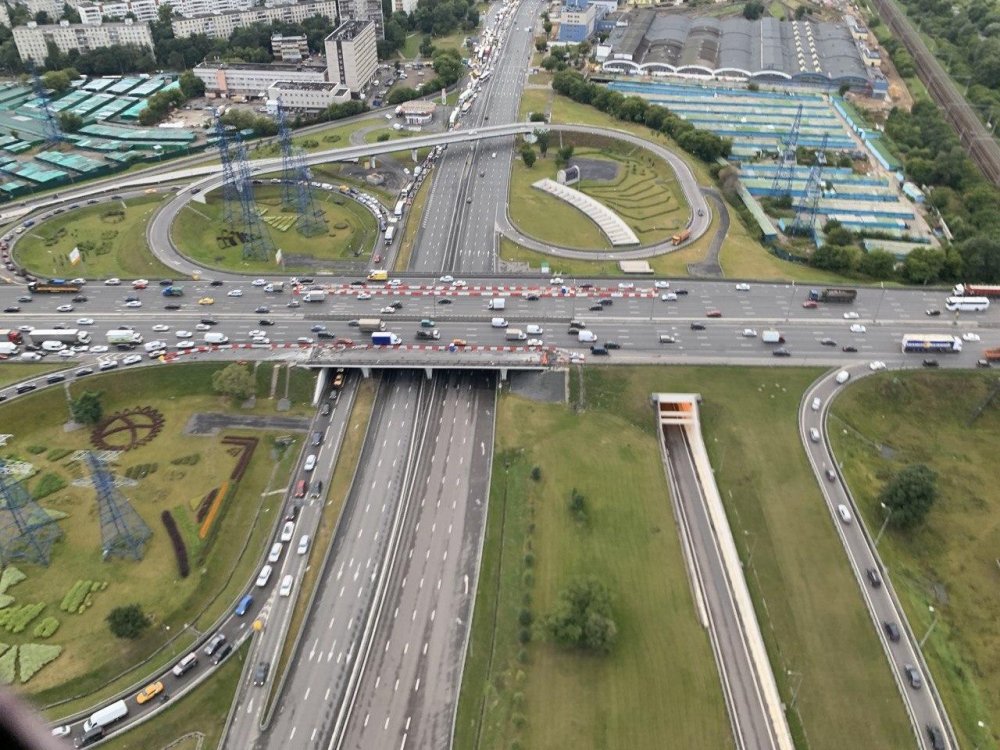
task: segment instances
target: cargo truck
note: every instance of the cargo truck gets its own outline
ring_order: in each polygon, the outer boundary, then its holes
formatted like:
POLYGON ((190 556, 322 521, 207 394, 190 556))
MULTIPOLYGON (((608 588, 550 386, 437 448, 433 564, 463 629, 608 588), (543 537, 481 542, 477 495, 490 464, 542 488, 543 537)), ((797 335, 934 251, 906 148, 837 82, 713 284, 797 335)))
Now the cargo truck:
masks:
POLYGON ((264 293, 272 294, 283 293, 284 289, 284 282, 273 282, 265 285, 263 289, 264 293))
POLYGON ((689 229, 686 229, 672 236, 671 241, 673 245, 678 245, 690 238, 691 233, 689 229))
POLYGON ((440 338, 439 330, 435 328, 436 329, 419 329, 416 333, 416 338, 419 340, 436 340, 440 338))
POLYGON ((849 304, 854 302, 857 296, 857 290, 845 288, 826 288, 821 290, 815 289, 810 290, 808 296, 810 300, 822 302, 849 304))
POLYGON ((40 344, 44 341, 58 341, 69 345, 82 344, 89 344, 91 340, 91 336, 89 332, 83 330, 73 329, 43 329, 37 328, 25 334, 25 339, 30 343, 36 345, 40 344))
POLYGON ((5 358, 13 356, 17 354, 19 350, 19 345, 15 343, 6 341, 0 341, 0 358, 5 358))
POLYGON ((168 286, 162 290, 162 295, 166 297, 180 297, 184 295, 183 287, 175 286, 168 286))
POLYGON ((1000 361, 1000 348, 992 348, 984 350, 984 358, 989 362, 996 362, 1000 361))
POLYGON ((363 318, 358 321, 358 328, 363 332, 368 333, 385 330, 385 324, 380 318, 363 318))
POLYGON ((761 336, 761 340, 766 344, 781 344, 785 343, 785 339, 779 331, 775 330, 763 330, 761 336))
POLYGON ((505 337, 507 341, 522 341, 528 338, 526 333, 522 329, 509 328, 506 330, 505 337))
POLYGON ((1000 297, 1000 285, 972 284, 957 284, 953 289, 953 296, 964 296, 985 297, 989 298, 1000 297))
POLYGON ((369 281, 383 281, 383 282, 388 280, 388 271, 383 269, 374 269, 369 272, 367 279, 369 281))
POLYGON ((401 344, 401 338, 393 333, 389 332, 374 332, 372 335, 372 344, 378 346, 393 346, 401 344))
POLYGON ((388 246, 392 244, 394 240, 395 230, 396 229, 395 225, 391 225, 385 230, 384 237, 384 244, 388 246))
POLYGON ((0 341, 3 341, 16 344, 21 344, 23 341, 22 333, 18 330, 14 329, 0 329, 0 341))
POLYGON ((85 734, 98 727, 104 728, 118 721, 127 716, 128 712, 127 704, 124 700, 120 700, 93 713, 83 724, 83 730, 85 734))
POLYGON ((326 298, 326 291, 311 290, 302 296, 302 300, 305 302, 315 302, 313 303, 323 302, 326 298))
POLYGON ((494 310, 504 310, 506 305, 506 298, 500 297, 496 297, 498 298, 493 298, 488 302, 487 309, 494 310))
POLYGON ((111 330, 106 333, 108 345, 138 345, 143 343, 143 336, 138 332, 127 330, 111 330))
POLYGON ((81 285, 70 283, 62 279, 53 279, 46 281, 33 281, 28 283, 28 288, 31 293, 78 293, 81 289, 81 285))

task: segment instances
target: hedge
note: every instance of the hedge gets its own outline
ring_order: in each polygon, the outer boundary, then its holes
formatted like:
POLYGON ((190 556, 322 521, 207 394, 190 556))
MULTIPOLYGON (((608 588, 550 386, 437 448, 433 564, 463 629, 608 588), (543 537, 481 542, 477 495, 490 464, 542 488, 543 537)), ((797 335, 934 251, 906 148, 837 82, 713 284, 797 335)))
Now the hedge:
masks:
POLYGON ((10 607, 0 610, 0 627, 4 627, 9 633, 16 634, 22 632, 45 608, 45 603, 41 602, 33 604, 27 604, 17 607, 10 607))
POLYGON ((52 616, 47 616, 40 621, 35 627, 33 632, 36 638, 47 638, 52 636, 58 629, 60 625, 60 621, 56 618, 52 616))
POLYGON ((14 566, 8 566, 3 571, 2 575, 0 575, 0 594, 5 594, 8 588, 28 578, 24 573, 14 566))
POLYGON ((178 565, 180 578, 186 578, 189 574, 190 570, 188 557, 186 547, 183 538, 178 529, 175 521, 169 510, 164 510, 161 514, 161 519, 171 540, 172 545, 178 565))
POLYGON ((52 473, 45 473, 36 484, 33 494, 34 499, 39 500, 48 496, 66 487, 67 483, 60 475, 52 473))
POLYGON ((57 658, 62 652, 63 646, 43 644, 26 644, 19 647, 19 660, 20 682, 25 683, 31 679, 37 672, 57 658))

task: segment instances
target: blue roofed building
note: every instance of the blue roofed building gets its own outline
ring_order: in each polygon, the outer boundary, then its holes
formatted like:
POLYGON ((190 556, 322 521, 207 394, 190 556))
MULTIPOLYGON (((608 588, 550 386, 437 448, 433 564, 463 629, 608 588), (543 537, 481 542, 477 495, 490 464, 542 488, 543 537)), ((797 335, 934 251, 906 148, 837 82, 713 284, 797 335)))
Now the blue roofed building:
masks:
POLYGON ((586 0, 567 0, 563 6, 561 14, 561 19, 559 28, 558 41, 568 43, 577 43, 587 40, 594 32, 598 11, 597 5, 586 0))

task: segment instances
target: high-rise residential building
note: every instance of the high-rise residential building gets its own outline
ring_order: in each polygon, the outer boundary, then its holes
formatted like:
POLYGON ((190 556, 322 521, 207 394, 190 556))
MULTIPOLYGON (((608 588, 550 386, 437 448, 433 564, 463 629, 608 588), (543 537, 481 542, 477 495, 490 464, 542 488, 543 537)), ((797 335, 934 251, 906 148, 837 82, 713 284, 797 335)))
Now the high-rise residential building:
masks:
POLYGON ((175 37, 183 38, 198 34, 204 34, 212 37, 227 38, 237 29, 259 23, 269 24, 274 21, 283 21, 289 23, 300 23, 306 19, 316 15, 321 15, 333 20, 337 18, 337 0, 314 0, 312 1, 266 7, 255 7, 248 10, 194 16, 189 18, 174 18, 171 23, 175 37))
POLYGON ((40 65, 44 63, 48 55, 48 44, 53 43, 63 54, 75 49, 84 53, 97 48, 118 45, 133 45, 153 49, 153 41, 148 23, 137 23, 129 20, 123 23, 111 23, 99 25, 73 24, 63 21, 57 25, 41 25, 31 22, 25 26, 18 26, 13 29, 14 42, 22 61, 40 65))
POLYGON ((375 26, 371 21, 352 20, 342 24, 324 39, 327 59, 328 80, 343 83, 355 94, 361 92, 374 78, 378 65, 375 26))
POLYGON ((83 24, 100 25, 105 17, 123 19, 130 13, 140 22, 157 20, 160 5, 169 5, 169 0, 116 0, 112 2, 87 2, 79 3, 76 7, 83 24))
POLYGON ((384 21, 381 0, 340 0, 340 14, 341 20, 370 21, 374 24, 374 29, 376 40, 384 39, 384 21))
POLYGON ((417 0, 393 0, 393 4, 392 7, 394 12, 402 12, 411 13, 415 11, 417 7, 417 0))
POLYGON ((305 35, 296 35, 284 36, 280 34, 272 34, 271 39, 271 50, 275 60, 285 62, 294 62, 305 58, 309 56, 308 40, 305 35))

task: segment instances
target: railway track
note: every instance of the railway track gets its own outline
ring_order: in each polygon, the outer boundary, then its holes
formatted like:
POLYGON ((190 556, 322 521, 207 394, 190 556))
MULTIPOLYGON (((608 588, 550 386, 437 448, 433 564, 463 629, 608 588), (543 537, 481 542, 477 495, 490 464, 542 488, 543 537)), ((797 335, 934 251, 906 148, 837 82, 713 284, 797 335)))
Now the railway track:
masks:
POLYGON ((965 152, 989 181, 1000 187, 1000 147, 977 116, 964 97, 893 0, 872 0, 882 20, 903 43, 913 59, 918 76, 955 131, 965 152))

